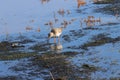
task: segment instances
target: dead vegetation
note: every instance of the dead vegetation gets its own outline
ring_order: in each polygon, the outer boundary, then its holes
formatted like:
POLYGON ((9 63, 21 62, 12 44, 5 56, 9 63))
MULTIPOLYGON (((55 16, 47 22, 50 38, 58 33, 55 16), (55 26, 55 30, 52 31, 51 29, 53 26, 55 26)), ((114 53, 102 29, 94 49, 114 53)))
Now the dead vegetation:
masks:
POLYGON ((77 0, 77 6, 78 8, 85 5, 86 4, 85 0, 77 0))
POLYGON ((91 27, 96 25, 97 24, 101 24, 101 20, 102 21, 100 17, 97 19, 93 16, 88 16, 87 19, 84 19, 84 23, 85 22, 87 27, 91 27))
POLYGON ((120 37, 113 38, 109 37, 107 37, 107 36, 103 34, 100 34, 96 36, 93 36, 92 41, 89 42, 84 44, 84 45, 81 46, 82 49, 88 49, 86 48, 91 47, 103 45, 109 43, 113 43, 113 44, 119 41, 120 41, 120 37))
POLYGON ((99 26, 112 26, 120 24, 120 23, 110 22, 102 24, 99 26))
POLYGON ((31 49, 37 51, 45 51, 49 50, 49 44, 38 44, 40 43, 36 44, 33 46, 28 49, 31 49))
POLYGON ((109 5, 105 6, 106 7, 96 9, 95 12, 100 12, 108 14, 112 14, 113 15, 118 19, 118 18, 120 14, 120 9, 118 8, 120 8, 119 4, 120 6, 120 1, 118 0, 105 0, 96 2, 98 4, 102 4, 106 3, 104 4, 109 3, 109 5))
POLYGON ((110 43, 112 43, 114 46, 114 43, 116 43, 120 41, 120 36, 119 36, 115 38, 108 37, 106 34, 100 34, 93 36, 90 41, 87 42, 82 45, 78 46, 70 46, 66 48, 73 49, 79 49, 88 50, 89 47, 92 47, 104 45, 110 43))
MULTIPOLYGON (((43 66, 42 67, 47 69, 51 72, 54 79, 55 80, 75 80, 88 79, 89 77, 87 76, 86 78, 82 78, 83 74, 82 76, 81 74, 84 72, 84 74, 89 74, 87 73, 93 71, 97 70, 93 68, 93 65, 92 67, 89 65, 83 65, 84 70, 81 69, 81 70, 75 68, 74 66, 70 65, 70 62, 65 59, 69 57, 72 55, 76 55, 76 53, 74 52, 66 52, 68 53, 61 54, 57 54, 49 53, 51 54, 47 53, 49 54, 44 54, 40 56, 35 56, 32 60, 34 65, 38 65, 39 67, 43 66), (85 70, 85 73, 84 71, 85 70), (80 74, 79 73, 80 71, 80 74)), ((45 80, 52 80, 52 77, 46 77, 45 80)))
POLYGON ((14 76, 10 76, 6 77, 2 76, 4 77, 0 77, 0 80, 18 80, 22 79, 22 78, 14 76))
POLYGON ((48 3, 50 0, 40 0, 42 4, 48 3))
POLYGON ((116 0, 94 0, 92 1, 96 4, 109 4, 114 2, 116 0))
POLYGON ((70 30, 69 35, 67 34, 62 36, 62 37, 65 41, 70 42, 74 40, 76 40, 81 37, 85 35, 80 29, 76 31, 74 30, 70 30), (74 38, 73 39, 73 37, 74 37, 74 38))
POLYGON ((29 53, 17 52, 9 52, 9 51, 5 53, 3 52, 4 53, 0 53, 0 60, 13 60, 25 58, 31 57, 36 55, 36 53, 29 53))

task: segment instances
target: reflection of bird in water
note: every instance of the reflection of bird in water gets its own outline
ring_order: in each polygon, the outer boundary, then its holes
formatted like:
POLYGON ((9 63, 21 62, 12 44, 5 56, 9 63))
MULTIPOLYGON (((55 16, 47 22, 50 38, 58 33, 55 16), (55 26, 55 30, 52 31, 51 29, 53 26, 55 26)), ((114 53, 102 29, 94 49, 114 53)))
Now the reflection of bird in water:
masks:
POLYGON ((50 48, 53 52, 54 51, 60 52, 63 48, 62 44, 58 43, 58 44, 51 45, 50 48))
POLYGON ((60 42, 60 35, 62 34, 63 28, 64 27, 59 27, 61 28, 52 28, 49 34, 48 35, 48 39, 49 39, 53 37, 54 39, 54 43, 56 43, 56 39, 58 36, 58 42, 60 42))

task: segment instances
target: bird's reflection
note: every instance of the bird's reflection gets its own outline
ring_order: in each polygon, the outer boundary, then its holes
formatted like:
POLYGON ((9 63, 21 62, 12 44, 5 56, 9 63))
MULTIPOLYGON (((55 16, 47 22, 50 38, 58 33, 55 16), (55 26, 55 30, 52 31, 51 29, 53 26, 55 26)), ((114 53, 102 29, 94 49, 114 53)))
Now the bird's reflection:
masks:
POLYGON ((51 52, 52 51, 58 52, 57 53, 62 51, 63 47, 61 43, 56 43, 52 45, 50 45, 51 52))

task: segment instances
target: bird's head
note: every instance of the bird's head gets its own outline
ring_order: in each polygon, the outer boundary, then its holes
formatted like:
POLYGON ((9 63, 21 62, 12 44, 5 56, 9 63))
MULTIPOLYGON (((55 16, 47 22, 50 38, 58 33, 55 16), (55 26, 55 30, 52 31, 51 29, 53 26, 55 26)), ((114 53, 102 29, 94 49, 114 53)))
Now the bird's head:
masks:
POLYGON ((51 39, 49 38, 54 37, 54 35, 51 31, 48 35, 48 39, 51 39))
POLYGON ((51 31, 48 35, 47 43, 49 43, 49 39, 52 37, 54 37, 54 35, 51 31))

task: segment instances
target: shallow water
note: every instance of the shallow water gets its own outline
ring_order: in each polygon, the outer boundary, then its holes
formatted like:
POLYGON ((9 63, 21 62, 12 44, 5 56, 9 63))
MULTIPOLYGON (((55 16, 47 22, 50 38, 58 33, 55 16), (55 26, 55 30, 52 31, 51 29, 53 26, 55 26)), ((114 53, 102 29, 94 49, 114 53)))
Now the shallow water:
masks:
MULTIPOLYGON (((71 63, 75 66, 81 67, 82 64, 87 64, 94 65, 98 67, 102 68, 102 70, 99 70, 94 73, 94 72, 90 75, 93 80, 102 79, 109 79, 112 77, 114 78, 119 76, 119 68, 120 64, 119 59, 120 54, 119 45, 117 42, 113 47, 112 43, 109 43, 101 45, 88 48, 88 51, 84 50, 83 50, 78 46, 80 46, 91 41, 92 41, 91 37, 101 34, 107 34, 108 37, 114 38, 118 37, 120 33, 119 30, 120 26, 119 24, 115 25, 105 25, 103 24, 114 23, 119 23, 119 19, 118 21, 114 16, 100 13, 94 13, 94 11, 92 11, 98 7, 102 7, 106 5, 97 5, 93 4, 88 0, 86 5, 79 8, 77 8, 77 4, 76 0, 51 0, 47 3, 41 3, 40 0, 19 0, 21 1, 15 0, 3 0, 5 1, 1 1, 0 6, 1 4, 0 10, 0 36, 1 36, 0 40, 5 40, 6 36, 6 34, 11 34, 10 37, 10 41, 18 40, 18 38, 19 32, 28 39, 35 41, 34 43, 27 43, 23 45, 25 45, 25 49, 21 49, 27 51, 29 47, 39 43, 38 47, 42 45, 43 48, 47 46, 47 47, 50 45, 46 44, 47 40, 47 34, 50 30, 50 27, 47 25, 43 25, 49 21, 53 21, 54 23, 53 27, 60 27, 63 20, 67 20, 69 21, 72 19, 78 19, 66 27, 63 31, 60 44, 53 45, 53 39, 49 40, 52 45, 51 44, 48 50, 49 51, 54 51, 58 53, 70 51, 84 52, 84 55, 79 55, 75 56, 70 59, 71 63), (84 22, 81 28, 80 24, 80 20, 83 19, 87 18, 89 16, 94 16, 97 20, 100 16, 101 17, 103 26, 100 26, 100 24, 96 24, 93 28, 97 28, 94 30, 85 28, 87 27, 84 22), (59 15, 57 12, 59 9, 70 10, 71 14, 68 15, 66 12, 64 16, 59 15), (60 19, 59 20, 56 24, 54 21, 54 12, 56 13, 56 18, 60 19), (27 25, 33 28, 32 30, 28 31, 26 31, 26 30, 27 25), (41 32, 36 32, 38 28, 40 28, 41 32), (92 55, 88 54, 92 52, 92 55), (101 71, 105 69, 107 71, 101 71), (99 78, 100 76, 101 74, 101 78, 99 78), (111 74, 114 73, 114 75, 111 74), (99 62, 94 62, 97 61, 99 62)), ((0 75, 5 75, 6 70, 12 66, 7 66, 2 72, 0 75)), ((1 69, 5 66, 6 66, 2 61, 1 64, 1 69)), ((39 50, 38 49, 39 53, 46 52, 48 51, 39 50)), ((14 64, 14 61, 12 64, 12 61, 10 65, 14 64)))
MULTIPOLYGON (((14 0, 8 1, 10 0, 3 0, 5 1, 1 1, 0 6, 1 4, 0 10, 1 14, 0 12, 0 34, 5 34, 6 32, 10 34, 11 33, 25 32, 25 27, 29 26, 33 27, 33 31, 34 31, 39 27, 42 29, 40 30, 46 31, 48 30, 44 24, 49 21, 53 19, 53 13, 55 10, 55 12, 59 10, 60 9, 64 8, 65 9, 69 9, 73 7, 77 7, 75 6, 76 4, 74 0, 67 1, 61 0, 57 1, 55 0, 51 0, 50 2, 42 4, 40 1, 41 0, 25 0, 27 1, 22 0, 18 1, 14 0)), ((63 17, 57 16, 61 18, 63 17)))

